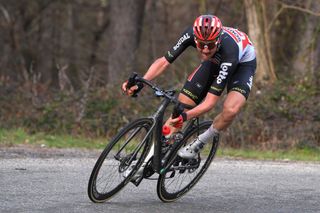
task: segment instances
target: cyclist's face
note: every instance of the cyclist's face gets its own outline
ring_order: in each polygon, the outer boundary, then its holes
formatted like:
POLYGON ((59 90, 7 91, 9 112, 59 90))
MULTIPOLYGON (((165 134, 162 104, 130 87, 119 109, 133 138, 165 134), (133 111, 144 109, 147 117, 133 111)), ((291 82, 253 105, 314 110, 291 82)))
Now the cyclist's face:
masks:
POLYGON ((213 56, 217 50, 217 42, 208 42, 200 41, 195 39, 195 44, 196 42, 197 49, 200 53, 203 60, 207 60, 213 56))

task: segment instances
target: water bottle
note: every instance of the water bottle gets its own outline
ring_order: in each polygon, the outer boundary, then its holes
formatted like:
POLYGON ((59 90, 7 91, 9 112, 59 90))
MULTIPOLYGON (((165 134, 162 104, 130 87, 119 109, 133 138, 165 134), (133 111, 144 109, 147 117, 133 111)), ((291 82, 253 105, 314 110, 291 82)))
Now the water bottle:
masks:
POLYGON ((164 142, 162 143, 169 144, 171 133, 170 135, 171 131, 171 128, 169 126, 165 125, 162 127, 163 141, 164 142))
POLYGON ((184 135, 180 132, 177 132, 170 134, 171 132, 171 128, 169 126, 165 125, 164 125, 162 129, 162 133, 164 138, 163 137, 163 142, 168 145, 171 144, 172 144, 176 141, 178 141, 182 140, 183 136, 184 135))

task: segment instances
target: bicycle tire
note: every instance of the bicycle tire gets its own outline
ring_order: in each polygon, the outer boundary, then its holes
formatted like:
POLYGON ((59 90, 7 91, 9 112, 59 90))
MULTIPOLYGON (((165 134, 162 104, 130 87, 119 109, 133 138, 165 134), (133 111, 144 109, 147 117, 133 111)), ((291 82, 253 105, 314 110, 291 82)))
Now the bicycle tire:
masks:
POLYGON ((189 166, 187 166, 185 168, 179 164, 187 161, 177 156, 177 152, 182 146, 192 142, 195 138, 197 136, 206 130, 211 126, 212 122, 207 120, 206 122, 200 123, 199 126, 193 127, 185 136, 179 147, 177 148, 169 161, 170 167, 164 173, 159 175, 157 186, 157 194, 161 201, 166 202, 171 202, 175 201, 180 198, 188 192, 200 179, 206 171, 210 165, 214 157, 218 147, 219 141, 208 143, 203 150, 202 149, 198 156, 198 161, 196 165, 194 162, 194 169, 188 169, 186 168, 192 168, 191 160, 189 166), (200 160, 202 156, 206 156, 206 159, 200 160), (179 165, 181 166, 176 166, 178 161, 179 165), (180 185, 175 185, 175 183, 178 184, 180 185), (204 164, 202 161, 204 160, 204 164), (198 168, 197 164, 199 164, 198 168))
POLYGON ((143 142, 143 139, 151 128, 153 123, 152 119, 146 118, 142 118, 134 121, 125 126, 110 142, 103 151, 97 161, 92 171, 88 184, 88 195, 91 201, 97 203, 105 202, 119 192, 131 179, 143 162, 151 147, 152 133, 143 142), (133 154, 134 150, 138 150, 135 160, 130 162, 130 160, 136 154, 133 154), (128 169, 128 174, 124 174, 128 169))

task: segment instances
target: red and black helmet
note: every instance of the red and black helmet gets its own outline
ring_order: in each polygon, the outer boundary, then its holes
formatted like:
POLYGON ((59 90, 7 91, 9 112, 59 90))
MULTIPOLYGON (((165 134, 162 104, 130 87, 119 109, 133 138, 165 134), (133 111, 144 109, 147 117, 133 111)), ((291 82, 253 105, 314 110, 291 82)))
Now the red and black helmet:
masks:
POLYGON ((193 27, 193 31, 195 38, 203 41, 215 41, 218 39, 222 32, 222 24, 219 18, 215 16, 211 15, 202 15, 198 17, 197 17, 194 23, 193 27))

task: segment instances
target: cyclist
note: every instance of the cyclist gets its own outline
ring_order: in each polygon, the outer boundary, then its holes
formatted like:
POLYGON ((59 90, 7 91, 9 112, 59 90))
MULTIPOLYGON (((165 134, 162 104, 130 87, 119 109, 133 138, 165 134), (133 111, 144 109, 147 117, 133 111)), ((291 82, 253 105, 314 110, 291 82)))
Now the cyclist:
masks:
MULTIPOLYGON (((223 26, 219 18, 213 15, 201 15, 195 19, 194 24, 186 29, 173 47, 162 57, 156 59, 145 74, 144 78, 148 80, 152 80, 164 72, 167 68, 187 47, 191 46, 195 48, 200 54, 201 63, 189 76, 178 97, 179 101, 183 104, 186 110, 177 118, 173 119, 169 117, 168 121, 171 125, 181 127, 183 122, 207 112, 215 106, 225 87, 227 87, 227 95, 223 105, 223 110, 214 118, 213 123, 208 130, 203 133, 192 143, 182 148, 178 151, 178 155, 184 158, 189 159, 195 158, 206 143, 219 140, 219 132, 226 129, 232 122, 246 102, 250 92, 256 68, 256 57, 254 47, 246 34, 237 29, 223 26)), ((122 89, 127 95, 131 95, 141 90, 142 85, 136 85, 126 90, 127 81, 122 84, 122 89)))

